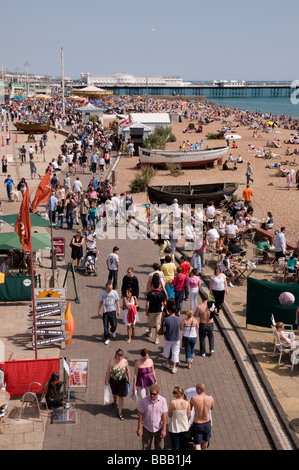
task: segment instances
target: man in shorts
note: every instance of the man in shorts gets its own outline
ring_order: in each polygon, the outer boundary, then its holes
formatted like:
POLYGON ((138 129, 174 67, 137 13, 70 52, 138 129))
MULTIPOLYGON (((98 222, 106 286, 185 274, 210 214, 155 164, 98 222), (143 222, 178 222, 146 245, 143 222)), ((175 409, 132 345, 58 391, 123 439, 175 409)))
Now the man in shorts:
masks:
POLYGON ((197 384, 196 387, 197 396, 194 396, 190 399, 191 411, 194 407, 194 420, 192 424, 195 447, 196 450, 206 450, 208 446, 211 435, 211 420, 210 411, 214 409, 214 400, 212 396, 206 395, 205 391, 206 389, 205 384, 197 384))
POLYGON ((282 226, 280 232, 277 233, 274 240, 275 250, 275 256, 274 267, 273 272, 277 272, 278 265, 279 261, 279 258, 285 258, 286 256, 286 240, 285 236, 286 228, 282 226))
POLYGON ((162 311, 166 301, 166 297, 165 292, 160 289, 160 282, 158 276, 154 276, 152 282, 152 290, 147 294, 145 312, 148 317, 148 329, 145 334, 149 337, 153 336, 152 335, 152 328, 155 327, 155 344, 159 344, 158 334, 161 324, 162 311))
POLYGON ((116 338, 117 318, 120 314, 119 297, 117 292, 114 289, 113 291, 111 282, 107 282, 105 289, 101 292, 99 301, 98 314, 101 318, 102 315, 101 310, 103 307, 103 315, 104 335, 105 345, 108 345, 110 341, 110 334, 111 332, 113 338, 116 338), (110 332, 109 330, 109 324, 110 326, 110 332))

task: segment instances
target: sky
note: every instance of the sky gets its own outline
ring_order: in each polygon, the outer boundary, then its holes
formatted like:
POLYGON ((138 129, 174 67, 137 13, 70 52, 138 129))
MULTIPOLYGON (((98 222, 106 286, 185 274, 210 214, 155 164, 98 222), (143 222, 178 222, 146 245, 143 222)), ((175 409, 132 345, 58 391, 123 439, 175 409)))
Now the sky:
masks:
POLYGON ((116 0, 112 1, 94 0, 25 0, 11 0, 1 5, 1 34, 2 38, 0 63, 5 71, 25 72, 27 61, 29 73, 61 76, 61 48, 64 56, 64 76, 79 80, 81 72, 93 75, 113 75, 122 71, 136 75, 178 76, 186 80, 287 80, 299 80, 298 53, 298 26, 299 0, 237 0, 146 0, 116 0))

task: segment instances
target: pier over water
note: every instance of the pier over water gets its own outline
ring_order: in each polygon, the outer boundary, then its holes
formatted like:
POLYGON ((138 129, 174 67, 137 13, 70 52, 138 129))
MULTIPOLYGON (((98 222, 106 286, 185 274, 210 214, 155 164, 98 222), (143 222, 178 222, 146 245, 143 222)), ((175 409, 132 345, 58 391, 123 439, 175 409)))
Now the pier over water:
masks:
POLYGON ((219 84, 209 83, 191 83, 187 85, 177 87, 161 86, 129 86, 131 85, 105 86, 101 85, 101 88, 112 90, 114 95, 130 95, 169 96, 204 96, 208 99, 217 98, 231 98, 238 97, 242 98, 265 97, 290 97, 295 88, 292 82, 255 83, 251 82, 243 84, 224 84, 220 82, 219 84))

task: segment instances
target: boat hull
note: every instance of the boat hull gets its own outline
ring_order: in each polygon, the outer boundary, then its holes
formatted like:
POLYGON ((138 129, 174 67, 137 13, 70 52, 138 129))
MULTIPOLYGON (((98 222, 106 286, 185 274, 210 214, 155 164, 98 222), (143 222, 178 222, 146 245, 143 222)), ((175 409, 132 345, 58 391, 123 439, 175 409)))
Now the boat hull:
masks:
POLYGON ((187 185, 181 186, 148 186, 148 196, 151 203, 154 203, 171 205, 176 197, 179 204, 182 205, 187 204, 193 206, 197 204, 208 204, 212 202, 216 205, 220 203, 226 196, 230 196, 238 189, 238 183, 214 183, 208 184, 191 186, 187 185))
POLYGON ((176 152, 154 149, 150 149, 139 148, 139 158, 142 165, 151 165, 155 167, 163 168, 170 164, 179 164, 183 168, 194 168, 203 166, 212 163, 217 160, 221 159, 225 156, 230 147, 226 146, 212 149, 206 149, 184 152, 176 152))
POLYGON ((50 128, 50 123, 49 121, 45 123, 40 123, 20 122, 14 122, 14 125, 18 131, 22 131, 25 133, 41 133, 48 132, 50 128))

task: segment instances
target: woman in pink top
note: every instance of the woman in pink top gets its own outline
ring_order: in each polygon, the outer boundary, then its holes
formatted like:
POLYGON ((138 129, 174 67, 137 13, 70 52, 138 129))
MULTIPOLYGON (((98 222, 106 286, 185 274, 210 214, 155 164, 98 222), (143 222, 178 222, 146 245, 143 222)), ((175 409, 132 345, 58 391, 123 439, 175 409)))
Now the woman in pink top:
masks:
POLYGON ((174 276, 173 285, 175 289, 175 300, 178 313, 182 313, 182 305, 184 297, 186 279, 186 275, 182 273, 182 268, 178 266, 176 275, 174 276))
POLYGON ((189 289, 190 287, 190 309, 194 312, 195 312, 198 305, 197 297, 199 292, 200 283, 200 279, 196 268, 191 269, 190 277, 187 279, 186 284, 189 289))

